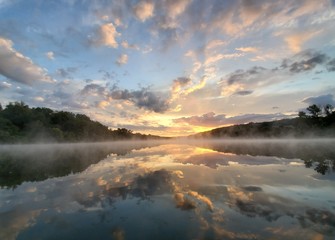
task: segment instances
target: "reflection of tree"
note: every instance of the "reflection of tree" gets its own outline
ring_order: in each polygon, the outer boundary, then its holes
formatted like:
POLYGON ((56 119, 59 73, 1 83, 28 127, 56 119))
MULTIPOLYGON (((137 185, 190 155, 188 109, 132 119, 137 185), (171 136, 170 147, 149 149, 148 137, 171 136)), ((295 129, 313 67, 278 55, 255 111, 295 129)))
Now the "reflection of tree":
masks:
POLYGON ((231 153, 239 155, 264 156, 270 156, 291 159, 300 159, 304 161, 306 167, 310 168, 314 166, 316 171, 322 174, 333 171, 335 170, 335 150, 333 141, 291 141, 293 142, 285 141, 273 141, 269 140, 265 141, 254 141, 224 141, 226 142, 218 141, 195 141, 191 144, 220 152, 231 153))
POLYGON ((232 202, 232 206, 245 216, 253 218, 260 217, 269 222, 274 222, 283 217, 288 217, 294 219, 301 224, 302 228, 311 228, 320 233, 330 236, 334 235, 335 221, 335 215, 331 211, 303 206, 299 203, 284 197, 264 193, 266 192, 259 191, 253 195, 249 195, 245 188, 239 188, 234 191, 229 194, 232 202))
POLYGON ((131 144, 112 143, 108 144, 81 144, 59 145, 41 145, 31 146, 27 145, 21 148, 13 149, 9 148, 4 150, 0 150, 0 187, 15 187, 26 181, 41 181, 49 178, 65 176, 69 174, 81 172, 91 165, 97 163, 105 158, 110 154, 124 155, 130 152, 134 149, 139 149, 144 147, 157 145, 151 142, 138 142, 131 144))

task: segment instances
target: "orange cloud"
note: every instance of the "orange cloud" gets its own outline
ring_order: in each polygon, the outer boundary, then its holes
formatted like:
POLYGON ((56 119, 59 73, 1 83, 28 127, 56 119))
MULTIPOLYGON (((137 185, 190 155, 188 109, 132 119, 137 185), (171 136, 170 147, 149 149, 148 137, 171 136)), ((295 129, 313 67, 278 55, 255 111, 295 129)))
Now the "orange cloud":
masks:
POLYGON ((135 15, 139 20, 143 22, 152 17, 153 17, 154 13, 154 3, 149 2, 141 1, 133 8, 133 11, 135 15))
POLYGON ((103 46, 104 45, 111 47, 116 48, 118 47, 118 42, 117 44, 116 38, 121 35, 121 34, 117 32, 116 28, 114 27, 113 23, 109 23, 105 24, 100 27, 100 37, 101 37, 100 42, 103 46))
POLYGON ((289 35, 284 38, 284 40, 287 44, 290 50, 295 53, 299 52, 302 50, 302 46, 305 42, 309 40, 321 32, 322 31, 310 31, 306 32, 300 32, 292 34, 289 35))

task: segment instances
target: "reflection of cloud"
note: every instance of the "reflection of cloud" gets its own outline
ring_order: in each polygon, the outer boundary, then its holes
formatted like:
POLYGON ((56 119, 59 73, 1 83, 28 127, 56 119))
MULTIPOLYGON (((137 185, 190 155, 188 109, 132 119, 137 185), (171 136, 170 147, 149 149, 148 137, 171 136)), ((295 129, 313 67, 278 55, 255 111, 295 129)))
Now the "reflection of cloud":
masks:
POLYGON ((196 208, 196 207, 195 203, 184 194, 182 193, 175 193, 174 197, 176 202, 176 207, 181 209, 184 210, 190 210, 196 208))
POLYGON ((212 201, 207 197, 198 193, 199 192, 194 191, 190 191, 187 193, 191 196, 192 196, 202 202, 207 205, 208 209, 211 211, 213 211, 214 207, 212 201))
POLYGON ((16 207, 12 211, 4 212, 6 213, 1 212, 0 223, 0 238, 3 239, 17 239, 18 235, 25 229, 29 228, 35 221, 35 220, 40 214, 42 210, 33 210, 23 211, 20 208, 16 207))

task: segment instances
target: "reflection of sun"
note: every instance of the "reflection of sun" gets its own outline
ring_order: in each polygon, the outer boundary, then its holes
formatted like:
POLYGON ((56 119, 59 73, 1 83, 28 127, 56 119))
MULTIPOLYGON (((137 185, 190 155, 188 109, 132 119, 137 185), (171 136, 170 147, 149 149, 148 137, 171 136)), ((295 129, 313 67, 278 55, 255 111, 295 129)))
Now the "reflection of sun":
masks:
POLYGON ((203 154, 217 152, 215 151, 210 149, 204 148, 197 148, 199 147, 195 148, 193 154, 203 154))

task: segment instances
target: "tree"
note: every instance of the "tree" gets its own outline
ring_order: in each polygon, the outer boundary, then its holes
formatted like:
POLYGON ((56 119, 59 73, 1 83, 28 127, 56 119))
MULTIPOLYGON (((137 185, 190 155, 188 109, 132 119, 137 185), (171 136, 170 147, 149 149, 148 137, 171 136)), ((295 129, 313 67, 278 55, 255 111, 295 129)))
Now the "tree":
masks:
POLYGON ((334 107, 330 104, 328 104, 324 106, 324 112, 326 116, 330 116, 332 114, 334 107))
POLYGON ((312 105, 307 108, 307 110, 311 115, 312 118, 316 118, 320 117, 320 116, 322 112, 321 108, 315 104, 312 105))
POLYGON ((303 111, 299 111, 298 115, 300 119, 301 118, 306 118, 307 116, 305 112, 303 111))
POLYGON ((21 101, 22 102, 9 103, 6 107, 1 113, 3 117, 9 120, 16 126, 20 129, 23 129, 26 125, 32 121, 32 116, 31 109, 25 103, 21 101))

